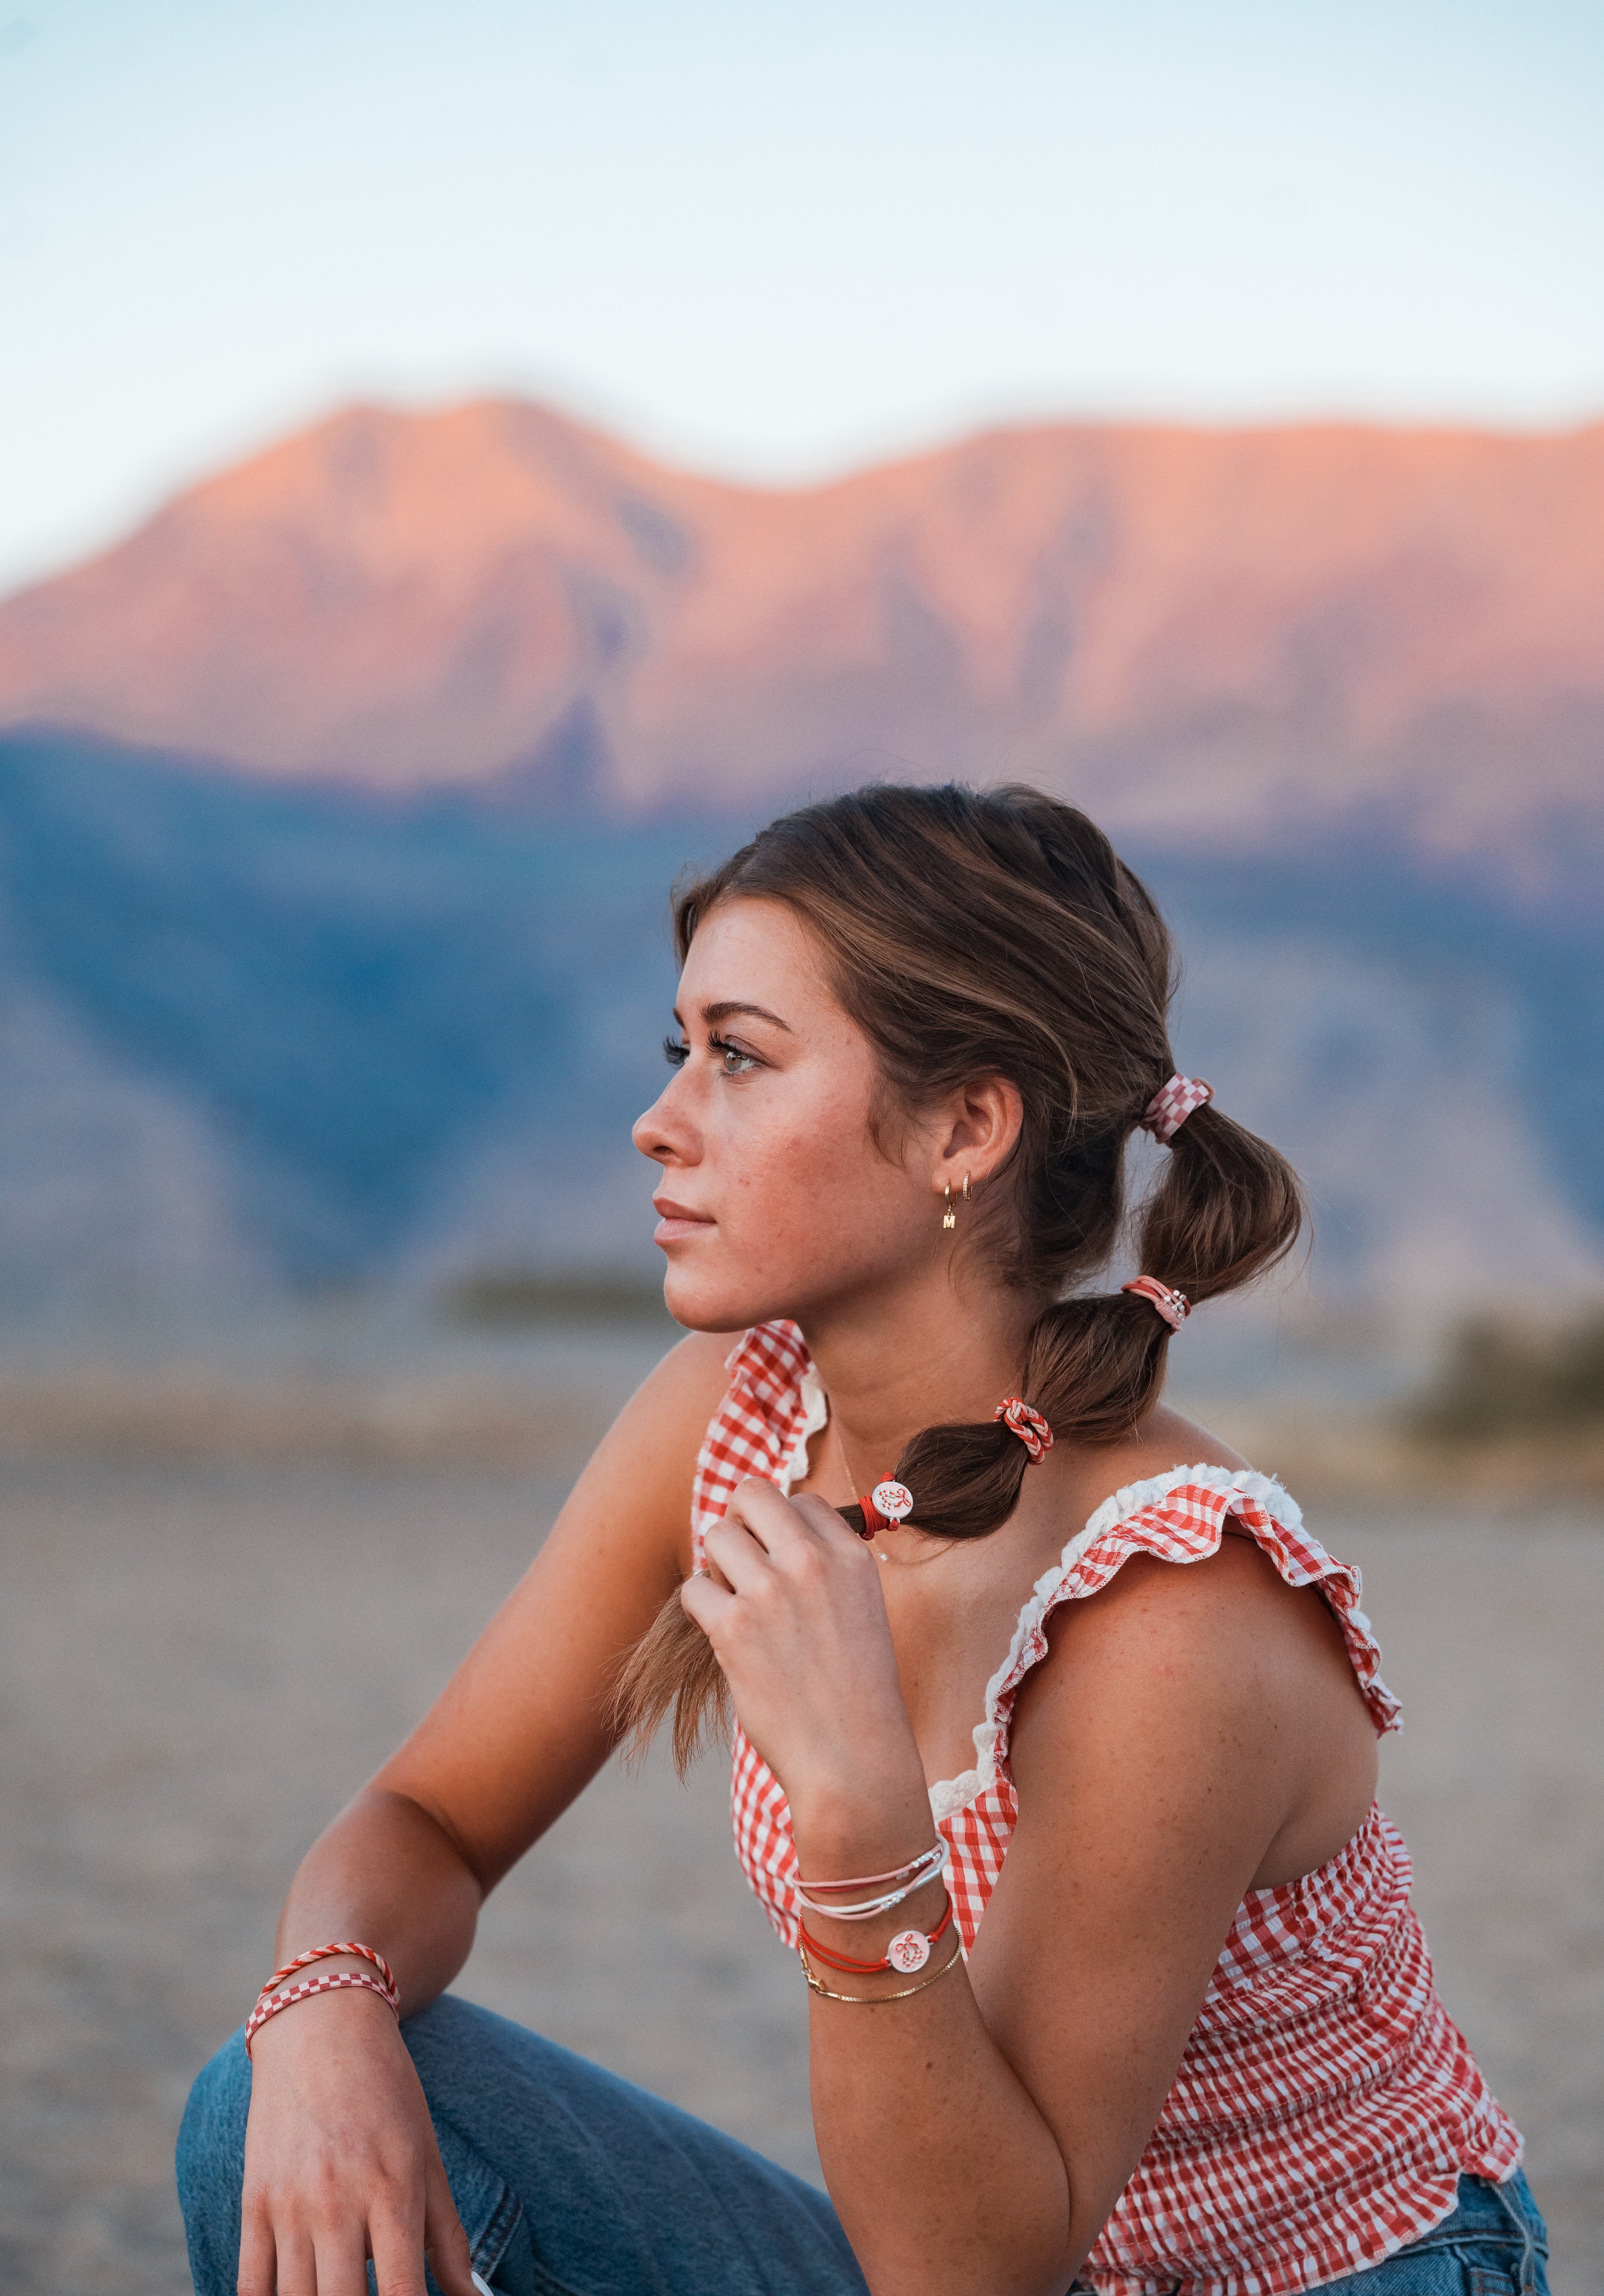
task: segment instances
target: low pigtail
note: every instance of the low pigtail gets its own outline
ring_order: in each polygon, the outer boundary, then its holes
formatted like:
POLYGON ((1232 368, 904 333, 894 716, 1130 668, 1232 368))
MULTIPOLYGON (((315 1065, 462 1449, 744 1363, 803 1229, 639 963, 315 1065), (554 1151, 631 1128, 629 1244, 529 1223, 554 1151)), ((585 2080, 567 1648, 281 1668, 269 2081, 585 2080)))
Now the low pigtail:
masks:
POLYGON ((1294 1170, 1279 1152, 1210 1104, 1199 1108, 1174 1135, 1162 1179, 1148 1207, 1140 1234, 1142 1271, 1177 1288, 1195 1305, 1248 1283, 1287 1254, 1297 1240, 1305 1215, 1302 1189, 1294 1170))
MULTIPOLYGON (((1055 1440, 1098 1444, 1121 1439, 1153 1404, 1162 1385, 1168 1330, 1148 1305, 1126 1295, 1080 1297, 1047 1308, 1030 1330, 1019 1392, 1052 1428, 1055 1440)), ((929 1536, 957 1539, 984 1537, 1006 1521, 1016 1506, 1030 1457, 1015 1434, 994 1423, 939 1425, 923 1431, 911 1440, 897 1464, 895 1478, 916 1493, 916 1526, 929 1536)), ((863 1525, 860 1509, 840 1510, 855 1530, 863 1525)))
MULTIPOLYGON (((1163 1178, 1148 1205, 1141 1227, 1141 1267, 1197 1303, 1248 1283, 1292 1249, 1305 1213, 1297 1174, 1277 1151, 1212 1106, 1201 1106, 1173 1134, 1163 1178)), ((1160 1397, 1172 1330, 1146 1298, 1124 1292, 1076 1297, 1047 1308, 1030 1329, 1020 1391, 1054 1430, 1055 1438, 1097 1446, 1127 1436, 1160 1397)), ((917 1525, 930 1536, 956 1538, 982 1537, 1006 1521, 1017 1504, 1027 1458, 1018 1440, 998 1424, 949 1424, 924 1430, 906 1446, 895 1473, 917 1496, 917 1525)), ((857 1507, 841 1510, 855 1529, 862 1527, 862 1513, 857 1507)))

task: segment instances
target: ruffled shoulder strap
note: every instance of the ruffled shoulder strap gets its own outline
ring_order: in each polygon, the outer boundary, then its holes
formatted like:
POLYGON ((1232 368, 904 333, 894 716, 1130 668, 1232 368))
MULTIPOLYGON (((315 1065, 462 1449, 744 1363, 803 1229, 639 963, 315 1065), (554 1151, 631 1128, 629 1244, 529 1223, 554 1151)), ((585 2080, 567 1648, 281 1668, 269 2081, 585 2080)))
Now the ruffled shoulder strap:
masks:
POLYGON ((796 1476, 805 1471, 808 1439, 827 1421, 827 1405, 802 1333, 794 1323, 776 1320, 745 1332, 725 1361, 732 1382, 708 1427, 698 1458, 693 1485, 692 1520, 693 1554, 699 1563, 707 1529, 724 1514, 734 1488, 745 1476, 764 1476, 788 1492, 796 1476))
POLYGON ((1024 1675, 1047 1654, 1046 1620, 1061 1603, 1091 1595, 1107 1586, 1132 1554, 1142 1553, 1183 1565, 1217 1552, 1228 1519, 1250 1534, 1289 1587, 1318 1584, 1341 1628, 1349 1659, 1379 1735, 1400 1726, 1400 1704, 1379 1679, 1380 1649, 1361 1605, 1362 1580, 1358 1568, 1333 1559, 1305 1527, 1297 1504, 1279 1483, 1258 1473, 1199 1464, 1117 1490, 1096 1511, 1052 1569, 1039 1579, 1021 1611, 1007 1657, 987 1687, 985 1721, 974 1733, 979 1766, 961 1783, 987 1782, 1005 1756, 1014 1697, 1024 1675))

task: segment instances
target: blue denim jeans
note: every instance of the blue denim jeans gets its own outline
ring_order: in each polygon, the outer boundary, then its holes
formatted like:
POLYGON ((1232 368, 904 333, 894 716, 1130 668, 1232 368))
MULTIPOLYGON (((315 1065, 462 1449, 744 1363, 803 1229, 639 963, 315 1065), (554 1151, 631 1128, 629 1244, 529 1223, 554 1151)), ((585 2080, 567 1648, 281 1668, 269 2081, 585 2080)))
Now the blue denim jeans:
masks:
POLYGON ((1460 2177, 1457 2209, 1434 2229, 1380 2264, 1327 2285, 1331 2296, 1547 2296, 1547 2230, 1523 2173, 1519 2171, 1502 2186, 1470 2175, 1460 2177))
MULTIPOLYGON (((706 2124, 511 2021, 447 1995, 401 2027, 421 2082, 475 2270, 506 2296, 867 2296, 866 2286, 827 2196, 706 2124)), ((197 2296, 233 2296, 238 2264, 244 2135, 251 2075, 239 2033, 204 2068, 190 2097, 178 2143, 178 2180, 197 2296)))
MULTIPOLYGON (((866 2285, 826 2196, 724 2135, 600 2068, 495 2014, 447 1995, 404 2024, 477 2272, 505 2296, 867 2296, 866 2285)), ((1457 2211, 1429 2234, 1383 2264, 1334 2286, 1366 2296, 1545 2296, 1546 2234, 1522 2176, 1502 2187, 1461 2177, 1457 2211)), ((233 2296, 238 2266, 244 2132, 250 2090, 250 2068, 237 2032, 199 2076, 178 2138, 178 2180, 197 2296, 233 2296)))

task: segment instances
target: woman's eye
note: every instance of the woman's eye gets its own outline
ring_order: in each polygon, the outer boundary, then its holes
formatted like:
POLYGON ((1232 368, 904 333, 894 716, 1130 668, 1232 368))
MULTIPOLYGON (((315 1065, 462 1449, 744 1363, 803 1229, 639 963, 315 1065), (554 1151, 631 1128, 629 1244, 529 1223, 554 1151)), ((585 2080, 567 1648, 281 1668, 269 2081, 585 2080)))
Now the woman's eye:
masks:
POLYGON ((720 1054, 721 1072, 728 1077, 743 1074, 758 1065, 756 1057, 716 1036, 709 1037, 709 1048, 720 1054))
POLYGON ((690 1045, 667 1035, 663 1041, 663 1050, 666 1060, 675 1068, 682 1067, 690 1056, 690 1045))

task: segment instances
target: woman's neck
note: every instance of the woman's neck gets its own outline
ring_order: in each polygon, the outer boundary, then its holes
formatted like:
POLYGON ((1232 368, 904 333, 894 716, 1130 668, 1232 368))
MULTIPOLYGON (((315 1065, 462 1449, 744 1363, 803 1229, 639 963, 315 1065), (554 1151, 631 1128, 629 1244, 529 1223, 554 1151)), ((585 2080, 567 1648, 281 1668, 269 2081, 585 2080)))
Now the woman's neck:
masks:
POLYGON ((864 1489, 889 1472, 912 1436, 934 1424, 989 1421, 1000 1399, 1016 1389, 1035 1307, 1021 1294, 994 1284, 965 1284, 943 1267, 937 1275, 888 1298, 883 1294, 807 1316, 801 1325, 830 1403, 832 1427, 855 1488, 864 1489))

